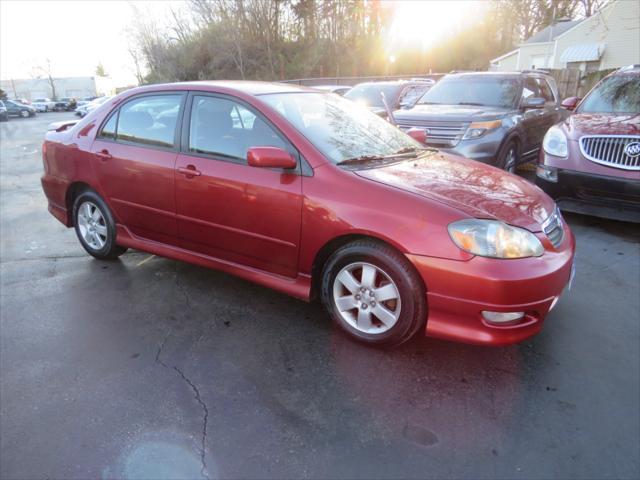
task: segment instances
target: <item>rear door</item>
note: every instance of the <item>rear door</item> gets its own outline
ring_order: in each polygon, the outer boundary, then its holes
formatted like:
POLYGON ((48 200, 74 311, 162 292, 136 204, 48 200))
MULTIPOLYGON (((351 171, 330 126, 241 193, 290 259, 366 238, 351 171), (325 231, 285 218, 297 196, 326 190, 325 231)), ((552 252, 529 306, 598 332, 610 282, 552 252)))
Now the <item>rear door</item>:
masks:
POLYGON ((197 93, 190 96, 185 116, 181 151, 176 164, 176 202, 179 233, 184 248, 228 261, 291 277, 296 277, 301 224, 302 192, 301 176, 298 171, 249 167, 246 158, 247 149, 254 146, 271 146, 283 148, 299 159, 298 152, 268 120, 250 106, 232 97, 197 93))
POLYGON ((119 223, 124 224, 134 235, 166 243, 177 243, 177 233, 174 172, 178 149, 178 127, 186 94, 179 92, 143 94, 130 99, 111 114, 101 128, 92 146, 93 160, 101 188, 119 223))

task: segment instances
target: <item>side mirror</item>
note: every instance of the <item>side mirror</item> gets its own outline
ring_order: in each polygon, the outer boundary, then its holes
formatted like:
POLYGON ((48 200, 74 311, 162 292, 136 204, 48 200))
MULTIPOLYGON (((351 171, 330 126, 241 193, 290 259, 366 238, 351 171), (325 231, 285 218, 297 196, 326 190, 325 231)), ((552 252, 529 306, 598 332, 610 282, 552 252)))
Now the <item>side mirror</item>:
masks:
POLYGON ((273 147, 251 147, 247 152, 247 161, 249 166, 264 168, 271 168, 294 169, 297 165, 297 160, 289 153, 281 148, 273 147))
POLYGON ((582 99, 579 97, 571 97, 564 99, 561 104, 562 107, 566 109, 571 111, 575 109, 580 101, 582 99))
POLYGON ((544 98, 536 97, 530 97, 522 101, 521 106, 522 108, 527 109, 531 109, 540 108, 544 106, 545 104, 545 100, 544 98))
POLYGON ((409 129, 405 132, 414 139, 423 144, 426 144, 427 139, 427 135, 424 129, 414 128, 409 129))

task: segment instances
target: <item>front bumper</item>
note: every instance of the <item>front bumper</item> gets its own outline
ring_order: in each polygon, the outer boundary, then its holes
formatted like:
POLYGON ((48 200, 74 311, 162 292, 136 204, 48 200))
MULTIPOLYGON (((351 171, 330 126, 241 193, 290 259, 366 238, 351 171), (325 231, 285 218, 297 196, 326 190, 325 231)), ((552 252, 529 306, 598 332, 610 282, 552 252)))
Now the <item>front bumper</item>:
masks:
MULTIPOLYGON (((555 200, 560 208, 566 211, 625 221, 640 222, 640 173, 637 179, 592 174, 571 170, 554 168, 557 178, 557 182, 536 176, 536 184, 555 200)), ((541 166, 548 169, 555 167, 541 166)))
POLYGON ((435 144, 429 144, 429 140, 427 140, 427 145, 437 148, 445 152, 450 153, 487 164, 496 166, 498 153, 504 139, 507 134, 506 130, 502 128, 498 128, 479 138, 474 139, 460 140, 455 146, 451 147, 435 144))
POLYGON ((536 334, 541 330, 546 316, 563 292, 571 277, 575 247, 575 240, 569 228, 565 225, 565 237, 559 249, 546 250, 542 257, 510 260, 503 260, 475 257, 468 261, 453 260, 412 255, 407 255, 422 277, 427 288, 428 315, 425 335, 459 342, 497 346, 517 343, 536 334), (481 311, 511 312, 524 311, 526 317, 517 323, 500 325, 491 324, 482 318, 481 311))

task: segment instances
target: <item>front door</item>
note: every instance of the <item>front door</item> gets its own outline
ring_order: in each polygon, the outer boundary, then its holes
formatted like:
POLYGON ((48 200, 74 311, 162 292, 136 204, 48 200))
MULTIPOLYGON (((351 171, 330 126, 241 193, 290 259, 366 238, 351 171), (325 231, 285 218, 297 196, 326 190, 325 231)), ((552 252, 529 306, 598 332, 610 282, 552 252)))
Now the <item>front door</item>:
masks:
MULTIPOLYGON (((523 142, 521 154, 522 159, 526 161, 530 157, 536 154, 541 144, 546 131, 544 127, 547 120, 545 106, 537 108, 528 108, 522 113, 523 135, 523 142)), ((539 86, 534 77, 526 77, 524 83, 522 97, 523 101, 529 98, 542 98, 539 86)))
POLYGON ((246 159, 247 149, 254 146, 273 146, 286 149, 298 158, 298 153, 268 122, 264 117, 247 105, 230 97, 201 94, 191 95, 187 112, 182 142, 184 152, 179 155, 176 164, 176 200, 178 228, 183 247, 212 257, 290 277, 296 277, 301 224, 302 185, 300 173, 276 169, 266 169, 248 166, 246 159))
POLYGON ((92 146, 93 161, 101 188, 118 221, 126 226, 135 235, 165 243, 177 243, 177 233, 174 176, 175 164, 177 156, 177 125, 185 95, 181 93, 142 95, 128 101, 114 112, 99 132, 92 146))

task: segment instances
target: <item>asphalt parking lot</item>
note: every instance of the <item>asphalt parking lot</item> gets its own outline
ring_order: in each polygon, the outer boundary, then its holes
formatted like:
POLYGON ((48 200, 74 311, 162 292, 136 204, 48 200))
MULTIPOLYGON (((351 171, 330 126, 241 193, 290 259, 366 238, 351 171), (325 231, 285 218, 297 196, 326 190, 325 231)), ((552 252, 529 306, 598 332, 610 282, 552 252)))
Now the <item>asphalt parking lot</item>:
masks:
POLYGON ((42 171, 40 144, 48 123, 72 117, 71 113, 53 113, 1 123, 0 189, 1 212, 0 478, 79 478, 638 478, 640 474, 640 240, 637 226, 573 215, 566 216, 578 239, 577 273, 572 291, 560 301, 540 335, 520 345, 498 348, 468 346, 423 338, 393 351, 374 350, 351 342, 332 326, 318 304, 307 304, 221 273, 132 251, 114 263, 94 260, 79 246, 73 230, 67 230, 48 213, 39 180, 42 171))

